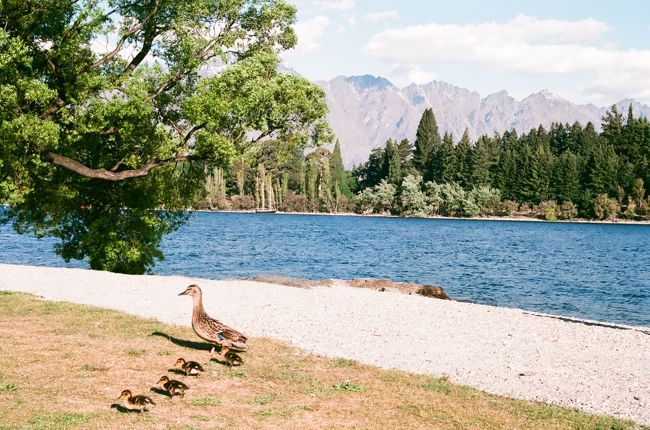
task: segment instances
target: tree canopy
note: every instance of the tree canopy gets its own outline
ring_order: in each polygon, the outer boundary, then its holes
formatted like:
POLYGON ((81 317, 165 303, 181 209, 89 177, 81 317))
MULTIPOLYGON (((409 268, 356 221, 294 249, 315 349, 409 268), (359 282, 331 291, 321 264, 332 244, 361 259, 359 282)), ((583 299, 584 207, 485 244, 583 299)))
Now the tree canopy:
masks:
POLYGON ((1 0, 0 5, 0 201, 10 204, 2 219, 13 223, 16 230, 61 239, 55 249, 65 260, 86 258, 92 268, 131 273, 142 273, 163 257, 158 247, 163 236, 179 227, 186 218, 184 211, 203 189, 205 164, 226 165, 236 155, 241 157, 272 139, 294 149, 333 140, 325 118, 327 110, 322 90, 302 78, 278 73, 277 53, 295 46, 295 8, 281 0, 51 0, 31 1, 1 0))

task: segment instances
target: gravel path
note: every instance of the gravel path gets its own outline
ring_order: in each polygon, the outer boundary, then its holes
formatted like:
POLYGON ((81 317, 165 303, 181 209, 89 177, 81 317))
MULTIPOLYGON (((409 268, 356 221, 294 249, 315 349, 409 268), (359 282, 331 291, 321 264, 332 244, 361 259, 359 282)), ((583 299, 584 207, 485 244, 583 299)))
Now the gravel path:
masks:
POLYGON ((191 302, 188 298, 175 296, 191 283, 198 283, 204 291, 204 304, 209 313, 250 336, 264 336, 284 340, 320 355, 346 358, 386 368, 393 368, 438 376, 447 375, 452 381, 510 397, 543 401, 593 412, 631 419, 643 424, 650 424, 650 328, 591 325, 523 311, 339 286, 324 288, 303 289, 250 281, 216 281, 182 277, 132 276, 85 270, 5 265, 0 264, 0 289, 29 292, 54 300, 62 300, 110 308, 175 324, 190 325, 191 302))

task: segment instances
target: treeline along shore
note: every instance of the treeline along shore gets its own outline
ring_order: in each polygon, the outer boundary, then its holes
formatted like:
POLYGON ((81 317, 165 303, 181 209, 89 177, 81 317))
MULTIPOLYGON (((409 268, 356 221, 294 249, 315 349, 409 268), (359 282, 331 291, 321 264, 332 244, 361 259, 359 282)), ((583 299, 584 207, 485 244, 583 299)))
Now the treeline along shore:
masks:
POLYGON ((319 148, 305 155, 300 149, 289 149, 279 141, 267 144, 252 158, 239 157, 227 166, 206 166, 206 192, 194 208, 218 210, 274 210, 303 213, 349 213, 411 216, 492 217, 524 216, 549 220, 566 219, 628 220, 645 221, 650 217, 650 199, 647 195, 647 185, 650 181, 650 124, 645 117, 636 118, 631 106, 625 116, 614 105, 603 118, 600 133, 593 124, 552 124, 549 130, 541 126, 522 135, 509 131, 491 136, 484 135, 471 143, 467 130, 458 141, 449 133, 440 134, 432 109, 424 110, 414 141, 389 139, 383 147, 373 149, 367 162, 348 170, 344 168, 340 143, 336 143, 332 150, 319 148))

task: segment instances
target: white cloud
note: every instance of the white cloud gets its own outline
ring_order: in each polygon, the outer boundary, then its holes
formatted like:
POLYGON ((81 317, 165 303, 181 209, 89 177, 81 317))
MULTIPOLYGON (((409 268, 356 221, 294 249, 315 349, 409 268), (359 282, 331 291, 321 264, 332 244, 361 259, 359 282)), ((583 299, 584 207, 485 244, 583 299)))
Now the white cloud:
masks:
POLYGON ((531 75, 562 75, 580 73, 588 74, 592 80, 582 90, 623 95, 624 90, 633 95, 647 93, 650 86, 650 50, 621 50, 606 45, 600 46, 595 42, 610 30, 608 24, 591 18, 579 21, 550 20, 521 15, 506 23, 491 22, 465 25, 431 24, 384 30, 374 35, 363 50, 370 57, 401 64, 463 63, 531 75))
POLYGON ((287 54, 300 56, 305 55, 318 49, 322 44, 321 40, 325 30, 330 24, 330 20, 328 17, 319 15, 305 21, 297 23, 294 27, 298 38, 297 46, 287 53, 287 54))
POLYGON ((356 5, 354 0, 317 0, 315 3, 318 9, 325 11, 331 11, 346 12, 350 11, 354 9, 356 5))
POLYGON ((437 78, 435 74, 424 70, 419 65, 411 64, 395 64, 390 69, 388 73, 391 76, 396 78, 401 81, 402 79, 407 83, 425 84, 431 82, 437 78))
POLYGON ((398 10, 389 10, 387 11, 377 12, 368 14, 363 17, 367 20, 373 22, 385 20, 397 20, 400 18, 400 14, 398 10))

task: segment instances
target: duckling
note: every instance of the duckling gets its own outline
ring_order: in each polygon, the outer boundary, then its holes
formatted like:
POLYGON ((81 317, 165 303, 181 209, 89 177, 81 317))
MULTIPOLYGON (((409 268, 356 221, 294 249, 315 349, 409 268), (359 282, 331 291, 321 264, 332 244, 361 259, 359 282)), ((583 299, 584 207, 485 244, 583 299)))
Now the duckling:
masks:
POLYGON ((216 346, 220 347, 220 354, 223 360, 233 365, 238 365, 242 363, 242 359, 235 352, 245 352, 250 348, 246 344, 247 338, 243 334, 215 319, 209 316, 205 311, 202 304, 202 291, 198 285, 192 284, 184 291, 177 295, 190 295, 193 300, 192 327, 197 335, 213 345, 210 354, 214 353, 216 346))
POLYGON ((143 395, 139 395, 133 396, 131 390, 123 390, 118 400, 123 400, 128 407, 138 410, 143 411, 148 411, 149 406, 156 406, 152 399, 148 397, 143 395))
POLYGON ((187 385, 180 381, 175 380, 171 380, 166 376, 162 375, 156 385, 161 385, 169 394, 171 396, 179 395, 180 397, 184 397, 184 391, 190 389, 187 385))
POLYGON ((187 361, 182 358, 178 358, 176 362, 174 367, 180 367, 184 372, 186 376, 199 376, 200 373, 205 371, 199 363, 195 361, 187 361))

